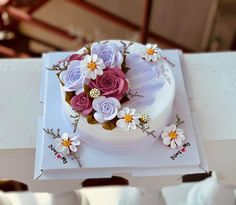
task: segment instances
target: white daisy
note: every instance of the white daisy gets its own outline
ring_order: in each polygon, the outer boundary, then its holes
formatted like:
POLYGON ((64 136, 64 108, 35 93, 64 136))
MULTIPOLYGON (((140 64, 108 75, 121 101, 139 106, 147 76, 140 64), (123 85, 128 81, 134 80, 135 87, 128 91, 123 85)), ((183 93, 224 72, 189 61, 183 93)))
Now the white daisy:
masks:
POLYGON ((142 57, 144 57, 146 61, 151 61, 155 62, 159 59, 161 58, 161 49, 159 48, 158 47, 156 44, 147 44, 146 47, 145 51, 142 55, 142 57))
POLYGON ((182 141, 186 140, 185 139, 185 136, 183 135, 184 131, 183 129, 177 128, 175 124, 170 125, 169 127, 165 127, 163 133, 162 132, 161 137, 163 140, 163 144, 168 145, 169 147, 169 144, 171 148, 174 149, 178 146, 182 146, 182 141))
POLYGON ((116 123, 116 125, 126 131, 131 130, 129 129, 133 130, 136 129, 136 124, 138 124, 140 123, 139 119, 141 114, 135 113, 137 111, 133 108, 124 107, 123 109, 118 112, 117 117, 120 118, 116 123))
POLYGON ((57 138, 55 139, 55 143, 57 144, 55 148, 56 150, 64 155, 66 155, 72 152, 76 152, 77 150, 77 148, 80 144, 80 140, 79 142, 78 136, 75 136, 71 135, 71 136, 67 133, 63 133, 61 136, 61 138, 57 138))
POLYGON ((84 73, 86 77, 86 78, 90 79, 90 78, 94 80, 94 78, 95 80, 97 75, 101 75, 103 74, 103 70, 105 67, 105 65, 102 59, 100 58, 95 54, 91 55, 86 55, 84 59, 80 64, 82 73, 84 73))

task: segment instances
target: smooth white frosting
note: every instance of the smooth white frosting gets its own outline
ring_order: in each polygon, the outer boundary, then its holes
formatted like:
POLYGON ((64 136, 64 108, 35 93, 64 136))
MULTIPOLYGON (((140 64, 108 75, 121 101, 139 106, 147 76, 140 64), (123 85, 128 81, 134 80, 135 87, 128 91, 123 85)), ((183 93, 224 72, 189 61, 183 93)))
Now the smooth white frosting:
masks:
MULTIPOLYGON (((81 116, 77 128, 77 132, 82 140, 88 144, 96 148, 107 150, 114 152, 120 152, 131 151, 141 149, 146 147, 150 145, 158 138, 161 133, 163 128, 168 124, 172 113, 172 109, 175 92, 175 81, 172 73, 167 62, 163 62, 164 67, 166 71, 165 73, 168 77, 169 81, 165 83, 163 87, 155 94, 155 101, 149 106, 138 109, 139 113, 145 112, 150 116, 150 120, 147 125, 150 127, 150 131, 155 129, 155 133, 156 139, 152 136, 142 132, 142 130, 140 129, 125 131, 117 127, 112 130, 107 130, 103 128, 101 124, 88 124, 85 117, 81 116)), ((61 85, 62 103, 62 109, 66 116, 66 120, 71 124, 74 120, 70 118, 70 115, 74 115, 76 114, 72 109, 70 105, 65 101, 65 93, 61 85)), ((138 53, 140 49, 143 49, 143 45, 135 43, 128 49, 132 52, 138 53)))

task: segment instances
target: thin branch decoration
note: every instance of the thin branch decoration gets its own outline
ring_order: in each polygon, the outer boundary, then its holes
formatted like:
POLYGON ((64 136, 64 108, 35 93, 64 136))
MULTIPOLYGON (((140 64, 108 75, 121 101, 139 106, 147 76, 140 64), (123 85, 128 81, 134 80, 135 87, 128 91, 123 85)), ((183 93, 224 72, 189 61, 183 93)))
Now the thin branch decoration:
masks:
POLYGON ((43 128, 44 132, 50 135, 55 139, 56 138, 60 138, 61 137, 60 133, 60 129, 58 128, 56 132, 53 131, 53 129, 46 128, 48 129, 43 128))
POLYGON ((144 95, 140 94, 139 95, 137 91, 134 93, 133 93, 129 90, 127 94, 125 94, 131 98, 135 97, 144 98, 144 95))
POLYGON ((129 54, 128 49, 130 46, 134 44, 135 43, 130 41, 128 44, 123 41, 120 41, 120 42, 124 47, 124 55, 129 54))
POLYGON ((75 133, 77 129, 78 124, 80 119, 80 113, 76 113, 75 115, 70 115, 70 119, 71 118, 75 121, 72 122, 73 132, 75 133))
POLYGON ((173 67, 175 67, 175 65, 169 58, 165 57, 162 58, 167 62, 167 63, 173 67))
POLYGON ((162 74, 166 79, 169 84, 171 83, 171 80, 167 74, 168 70, 169 69, 166 69, 163 63, 164 62, 160 62, 160 69, 162 74))
POLYGON ((82 165, 79 159, 79 156, 76 155, 76 153, 71 153, 72 158, 73 156, 72 161, 74 158, 77 162, 80 168, 81 166, 82 168, 82 165))
POLYGON ((177 113, 176 118, 176 126, 177 128, 185 122, 185 121, 180 119, 179 115, 177 113))
POLYGON ((140 123, 139 125, 136 125, 138 129, 139 128, 144 134, 145 132, 148 136, 152 136, 153 138, 157 138, 157 136, 155 134, 155 130, 151 130, 151 128, 149 126, 145 127, 144 123, 140 123))
MULTIPOLYGON (((60 138, 61 138, 60 130, 59 128, 55 131, 52 129, 46 128, 48 129, 43 128, 44 132, 49 135, 53 137, 53 139, 60 138)), ((76 153, 72 152, 69 148, 70 153, 66 156, 68 156, 73 160, 75 159, 77 162, 80 168, 81 166, 82 168, 82 165, 79 159, 79 157, 76 153)), ((58 151, 54 148, 57 152, 58 152, 58 151)))
POLYGON ((67 70, 68 63, 64 60, 65 61, 62 61, 54 65, 50 68, 47 68, 47 70, 53 71, 57 71, 61 72, 65 70, 67 70))

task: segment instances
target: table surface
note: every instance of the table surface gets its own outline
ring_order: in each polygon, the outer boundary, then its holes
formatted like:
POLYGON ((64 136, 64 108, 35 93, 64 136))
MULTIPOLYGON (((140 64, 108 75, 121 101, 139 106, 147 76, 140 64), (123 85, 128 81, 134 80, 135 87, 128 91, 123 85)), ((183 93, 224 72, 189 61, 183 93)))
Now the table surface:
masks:
MULTIPOLYGON (((228 181, 232 181, 232 176, 236 185, 236 178, 235 174, 236 168, 234 154, 236 139, 236 52, 224 52, 221 53, 184 54, 184 64, 183 71, 187 90, 189 94, 191 108, 197 119, 200 136, 204 141, 210 168, 218 171, 224 174, 228 181)), ((0 89, 0 107, 1 111, 0 116, 0 151, 5 150, 35 148, 35 143, 38 117, 42 114, 42 106, 39 102, 40 83, 41 73, 41 59, 2 59, 0 62, 0 80, 1 84, 0 89)))

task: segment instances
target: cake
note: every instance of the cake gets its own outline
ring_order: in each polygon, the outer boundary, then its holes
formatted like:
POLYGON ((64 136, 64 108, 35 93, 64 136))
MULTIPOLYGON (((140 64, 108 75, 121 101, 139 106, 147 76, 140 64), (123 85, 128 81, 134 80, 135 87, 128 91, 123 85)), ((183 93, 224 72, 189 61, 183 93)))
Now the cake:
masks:
POLYGON ((159 137, 165 126, 167 126, 171 117, 173 104, 175 93, 175 81, 168 62, 162 55, 162 51, 156 45, 148 44, 146 46, 138 43, 116 40, 95 42, 84 47, 62 60, 52 67, 52 70, 59 71, 58 76, 60 84, 62 108, 66 121, 72 126, 74 132, 79 136, 80 140, 95 148, 115 152, 122 152, 139 150, 148 147, 159 137))

